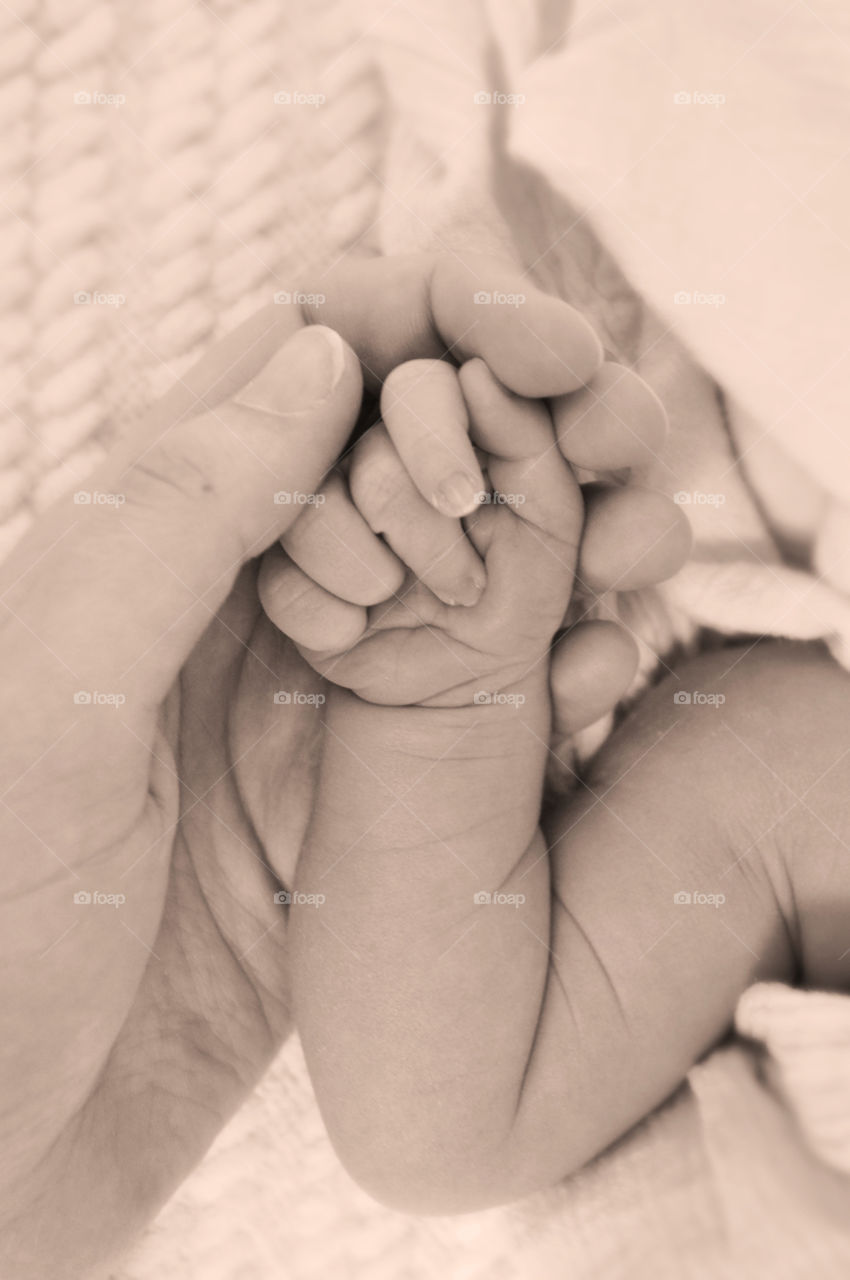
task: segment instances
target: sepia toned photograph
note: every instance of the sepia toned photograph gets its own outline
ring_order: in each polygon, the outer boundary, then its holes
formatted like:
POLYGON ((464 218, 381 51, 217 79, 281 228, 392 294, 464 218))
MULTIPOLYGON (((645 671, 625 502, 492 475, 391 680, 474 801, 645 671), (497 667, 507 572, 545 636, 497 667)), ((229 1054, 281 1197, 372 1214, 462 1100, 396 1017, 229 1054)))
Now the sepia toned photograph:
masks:
POLYGON ((844 0, 77 0, 0 0, 0 859, 0 1280, 847 1280, 850 1275, 850 5, 844 0))

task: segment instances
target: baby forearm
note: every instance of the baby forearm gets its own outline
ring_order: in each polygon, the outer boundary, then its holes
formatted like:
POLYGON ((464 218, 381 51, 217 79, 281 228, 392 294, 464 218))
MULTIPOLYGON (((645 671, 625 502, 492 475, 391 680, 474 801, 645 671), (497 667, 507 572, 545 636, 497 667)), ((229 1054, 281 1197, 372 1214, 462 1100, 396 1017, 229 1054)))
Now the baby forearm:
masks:
MULTIPOLYGON (((332 821, 317 825, 303 879, 340 858, 351 866, 338 888, 351 899, 295 917, 297 1013, 320 1100, 342 1157, 364 1186, 399 1207, 446 1213, 506 1201, 557 1181, 585 1163, 670 1094, 700 1055, 729 1029, 738 995, 754 980, 793 977, 794 908, 782 849, 789 821, 787 795, 769 770, 754 768, 752 751, 768 759, 780 777, 793 763, 798 709, 768 698, 779 677, 793 671, 804 705, 846 705, 847 678, 823 660, 772 648, 752 655, 722 653, 682 671, 682 680, 702 689, 723 688, 727 701, 721 713, 683 712, 673 699, 674 682, 662 684, 607 745, 588 788, 563 802, 549 827, 552 849, 512 828, 521 863, 498 838, 524 782, 521 755, 500 754, 491 792, 477 790, 455 738, 398 753, 398 740, 385 739, 380 769, 395 788, 447 763, 445 804, 461 840, 471 836, 457 819, 485 824, 490 844, 466 848, 470 876, 444 846, 462 847, 443 826, 417 844, 411 817, 406 845, 398 845, 404 824, 384 813, 368 837, 368 854, 354 863, 332 821), (469 907, 465 901, 489 847, 507 894, 524 894, 524 905, 469 907), (319 931, 323 918, 338 936, 319 931), (313 937, 321 959, 308 952, 313 937)), ((842 810, 843 782, 817 760, 835 792, 833 826, 842 810)), ((365 828, 371 797, 353 799, 357 833, 365 828)), ((433 826, 427 787, 414 806, 433 826)), ((345 771, 342 754, 334 749, 325 766, 345 771)), ((346 796, 338 794, 335 808, 344 826, 346 796)), ((801 924, 805 951, 808 915, 803 894, 801 924)), ((819 754, 843 757, 837 740, 819 754)), ((336 877, 326 874, 328 906, 336 877)), ((793 869, 802 892, 806 873, 793 869)))
POLYGON ((549 867, 538 826, 549 713, 545 663, 499 702, 451 709, 375 707, 337 689, 329 699, 321 783, 322 799, 299 864, 297 892, 317 898, 295 898, 291 918, 296 1019, 323 1114, 340 1155, 359 1181, 380 1195, 386 1193, 386 1172, 413 1188, 419 1184, 416 1165, 431 1169, 443 1145, 446 1164, 470 1150, 498 1149, 510 1125, 546 981, 549 920, 549 867), (481 1116, 489 1117, 487 1132, 481 1132, 481 1116), (482 1105, 469 1108, 471 1093, 482 1105))

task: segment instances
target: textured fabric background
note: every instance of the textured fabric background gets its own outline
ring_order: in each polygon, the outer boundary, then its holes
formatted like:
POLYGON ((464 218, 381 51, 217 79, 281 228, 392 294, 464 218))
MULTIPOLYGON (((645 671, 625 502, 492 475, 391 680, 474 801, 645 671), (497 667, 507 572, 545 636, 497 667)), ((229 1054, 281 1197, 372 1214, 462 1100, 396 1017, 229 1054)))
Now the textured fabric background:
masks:
POLYGON ((4 140, 2 155, 0 350, 3 354, 3 428, 0 440, 0 520, 7 546, 56 492, 81 480, 104 448, 217 337, 278 292, 292 291, 296 273, 311 262, 325 266, 364 234, 371 222, 379 185, 374 170, 379 146, 377 77, 356 34, 357 7, 323 0, 301 6, 274 0, 218 0, 125 5, 105 0, 16 0, 0 9, 0 70, 4 140), (323 107, 275 102, 275 94, 322 93, 327 97, 323 107), (75 294, 97 293, 124 297, 122 305, 75 303, 75 294), (121 105, 75 102, 80 95, 125 95, 121 105))

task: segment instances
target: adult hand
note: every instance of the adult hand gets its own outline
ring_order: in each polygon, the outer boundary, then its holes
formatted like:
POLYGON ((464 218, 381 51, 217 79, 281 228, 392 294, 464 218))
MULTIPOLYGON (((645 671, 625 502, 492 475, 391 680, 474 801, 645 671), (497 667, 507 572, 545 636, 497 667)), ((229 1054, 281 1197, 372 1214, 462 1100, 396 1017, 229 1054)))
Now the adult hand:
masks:
POLYGON ((326 300, 319 313, 276 306, 260 313, 219 346, 168 395, 86 484, 88 501, 65 500, 40 519, 2 569, 0 655, 4 672, 0 836, 4 865, 2 993, 0 1231, 3 1274, 79 1278, 114 1254, 170 1194, 253 1086, 288 1031, 285 910, 274 894, 289 881, 312 802, 313 760, 322 730, 315 699, 322 687, 259 609, 255 558, 284 534, 345 445, 361 407, 361 372, 372 389, 399 363, 414 358, 482 356, 505 385, 527 395, 565 395, 592 374, 600 353, 578 313, 502 271, 502 284, 529 295, 519 329, 511 309, 476 307, 473 287, 480 264, 470 260, 461 286, 455 259, 412 258, 346 264, 320 282, 326 300))

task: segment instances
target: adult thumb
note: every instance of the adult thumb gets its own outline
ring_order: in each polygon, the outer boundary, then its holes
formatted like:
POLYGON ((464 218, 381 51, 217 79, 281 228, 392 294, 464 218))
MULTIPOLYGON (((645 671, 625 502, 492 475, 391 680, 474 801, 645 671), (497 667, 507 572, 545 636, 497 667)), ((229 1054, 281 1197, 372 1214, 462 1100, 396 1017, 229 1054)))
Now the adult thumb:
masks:
POLYGON ((297 517, 342 450, 356 422, 363 390, 359 360, 334 330, 308 325, 288 340, 248 384, 214 408, 124 441, 79 491, 41 519, 4 568, 9 587, 1 596, 12 614, 40 644, 40 666, 54 664, 56 673, 41 671, 42 678, 123 694, 128 703, 158 705, 243 566, 275 541, 297 517))

